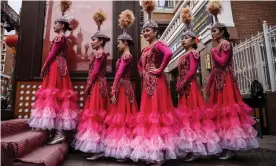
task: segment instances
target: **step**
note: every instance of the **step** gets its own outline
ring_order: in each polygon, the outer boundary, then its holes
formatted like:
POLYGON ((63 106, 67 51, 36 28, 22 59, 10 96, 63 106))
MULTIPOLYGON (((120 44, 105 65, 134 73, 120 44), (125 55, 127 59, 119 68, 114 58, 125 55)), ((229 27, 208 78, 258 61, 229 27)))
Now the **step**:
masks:
POLYGON ((10 143, 2 142, 1 145, 1 165, 4 166, 12 166, 14 162, 15 158, 13 145, 10 143))
POLYGON ((13 135, 20 132, 25 131, 29 129, 30 129, 26 119, 12 119, 14 120, 1 121, 1 138, 11 135, 13 135))
POLYGON ((46 143, 48 137, 48 133, 45 131, 27 130, 29 131, 23 131, 23 132, 12 135, 2 138, 1 143, 3 142, 10 143, 13 145, 15 153, 15 157, 20 157, 24 155, 41 146, 46 143))
POLYGON ((60 143, 62 144, 50 145, 45 145, 36 149, 28 154, 23 156, 23 157, 18 158, 15 163, 14 166, 60 166, 64 160, 68 152, 68 143, 60 143))

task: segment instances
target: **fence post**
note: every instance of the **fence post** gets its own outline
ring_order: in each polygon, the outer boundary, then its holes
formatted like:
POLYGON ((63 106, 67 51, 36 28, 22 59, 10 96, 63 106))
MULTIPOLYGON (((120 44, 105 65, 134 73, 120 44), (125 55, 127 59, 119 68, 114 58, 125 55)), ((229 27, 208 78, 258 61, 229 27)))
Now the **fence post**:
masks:
POLYGON ((270 44, 268 36, 268 26, 266 21, 263 21, 263 30, 265 42, 266 53, 267 57, 269 72, 271 88, 271 92, 274 92, 275 90, 275 84, 274 69, 273 62, 272 51, 270 47, 270 44))
POLYGON ((258 81, 262 83, 261 84, 264 86, 266 85, 265 80, 265 72, 264 74, 262 63, 263 63, 262 58, 262 52, 261 52, 259 47, 260 47, 258 42, 256 39, 254 42, 254 47, 255 55, 254 53, 256 61, 257 77, 258 81))

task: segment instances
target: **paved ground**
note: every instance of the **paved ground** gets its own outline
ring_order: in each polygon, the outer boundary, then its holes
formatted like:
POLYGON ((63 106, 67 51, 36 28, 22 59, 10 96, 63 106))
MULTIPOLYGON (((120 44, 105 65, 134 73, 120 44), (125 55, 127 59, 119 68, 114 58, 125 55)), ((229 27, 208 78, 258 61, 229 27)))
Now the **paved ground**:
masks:
MULTIPOLYGON (((165 162, 164 166, 276 166, 276 136, 264 136, 264 139, 258 139, 260 144, 260 148, 258 149, 238 153, 237 157, 231 160, 225 161, 220 161, 215 158, 203 159, 198 161, 192 162, 185 162, 177 160, 165 162)), ((66 160, 62 166, 137 166, 142 166, 146 164, 142 163, 135 163, 131 162, 123 163, 119 163, 111 159, 104 159, 97 161, 85 161, 85 154, 69 154, 66 160)))

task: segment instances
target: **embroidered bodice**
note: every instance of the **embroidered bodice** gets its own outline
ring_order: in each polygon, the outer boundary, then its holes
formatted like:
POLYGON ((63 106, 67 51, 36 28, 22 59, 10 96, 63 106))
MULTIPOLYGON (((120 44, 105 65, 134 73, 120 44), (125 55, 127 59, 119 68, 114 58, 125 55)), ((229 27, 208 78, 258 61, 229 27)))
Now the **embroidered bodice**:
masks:
POLYGON ((234 83, 236 82, 236 80, 234 72, 233 59, 232 60, 233 54, 231 43, 225 40, 224 40, 215 48, 212 49, 211 52, 214 63, 213 69, 210 78, 211 76, 210 81, 214 81, 217 90, 221 90, 223 87, 225 83, 225 79, 227 71, 228 72, 230 72, 231 78, 234 83))
POLYGON ((122 79, 126 79, 130 80, 132 67, 133 67, 133 58, 131 54, 126 53, 124 54, 123 54, 121 58, 117 60, 116 65, 116 71, 118 71, 121 63, 123 61, 128 61, 126 66, 125 67, 121 77, 122 79))
POLYGON ((198 67, 199 59, 199 53, 194 50, 193 50, 184 54, 179 60, 178 64, 178 68, 179 74, 177 78, 177 90, 180 95, 183 95, 184 91, 186 95, 189 93, 190 85, 192 79, 195 78, 196 72, 198 67))
POLYGON ((142 52, 142 53, 139 64, 138 65, 138 71, 143 80, 143 86, 146 90, 148 95, 153 95, 156 89, 157 83, 157 75, 160 75, 165 78, 163 71, 171 59, 172 53, 171 51, 166 44, 160 41, 157 41, 156 43, 151 46, 146 47, 142 52), (150 72, 150 68, 151 69, 154 68, 158 70, 158 73, 154 74, 150 72))
POLYGON ((115 92, 116 97, 118 97, 119 90, 122 84, 125 89, 125 94, 129 101, 129 102, 133 103, 134 101, 134 92, 132 88, 130 77, 131 77, 131 72, 133 64, 133 59, 132 55, 128 53, 124 53, 121 57, 121 58, 117 60, 116 65, 116 73, 114 81, 112 88, 115 92))
POLYGON ((98 77, 105 77, 106 72, 107 58, 109 55, 109 53, 106 53, 102 51, 98 51, 90 58, 89 65, 89 73, 92 73, 94 69, 96 59, 97 60, 99 60, 101 64, 99 68, 99 72, 98 77))
POLYGON ((50 51, 45 62, 44 66, 46 66, 46 69, 42 75, 45 76, 49 71, 50 64, 55 60, 56 60, 61 76, 65 76, 68 72, 67 64, 66 60, 67 56, 67 47, 68 49, 67 42, 67 38, 63 35, 59 35, 55 37, 55 38, 52 42, 50 47, 50 51))
POLYGON ((104 99, 107 96, 108 92, 105 75, 106 72, 107 58, 109 55, 109 53, 105 53, 102 49, 101 51, 95 51, 97 52, 93 55, 92 56, 89 63, 89 74, 87 82, 86 90, 91 89, 95 83, 98 83, 100 90, 101 95, 104 99))

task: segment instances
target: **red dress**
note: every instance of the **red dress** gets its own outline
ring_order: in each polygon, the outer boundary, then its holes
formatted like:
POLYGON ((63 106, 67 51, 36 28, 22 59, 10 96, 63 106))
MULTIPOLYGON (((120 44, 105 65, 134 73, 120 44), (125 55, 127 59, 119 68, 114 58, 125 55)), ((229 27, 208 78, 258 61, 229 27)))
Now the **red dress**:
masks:
POLYGON ((122 159, 129 158, 131 154, 132 150, 130 144, 133 139, 133 135, 132 132, 135 125, 136 116, 138 109, 131 83, 130 76, 131 76, 132 64, 133 59, 131 54, 124 53, 120 59, 116 63, 117 70, 114 82, 112 87, 115 91, 115 94, 117 102, 111 105, 111 110, 105 120, 105 123, 108 125, 105 136, 105 156, 114 157, 118 159, 122 159))
POLYGON ((211 49, 212 57, 214 62, 214 66, 210 77, 207 89, 211 88, 210 91, 210 96, 209 105, 212 110, 214 114, 214 121, 217 127, 217 132, 220 138, 220 145, 222 149, 239 150, 244 150, 258 147, 258 143, 255 138, 257 131, 251 126, 256 122, 251 118, 252 108, 246 105, 243 101, 236 83, 236 79, 234 73, 232 55, 233 57, 232 46, 228 41, 224 40, 215 48, 211 49))
POLYGON ((215 126, 208 116, 208 111, 203 98, 200 90, 201 88, 196 78, 196 72, 198 67, 199 61, 199 53, 193 50, 188 52, 183 56, 179 59, 178 67, 179 75, 177 79, 177 90, 180 95, 178 102, 178 115, 181 129, 180 132, 180 136, 181 140, 180 147, 184 152, 191 152, 196 155, 210 155, 220 153, 221 149, 218 143, 219 142, 219 138, 215 131, 215 126))
POLYGON ((157 68, 161 67, 164 61, 165 56, 169 56, 169 58, 165 66, 166 66, 170 59, 172 54, 169 48, 161 42, 158 42, 153 45, 146 47, 142 52, 141 58, 138 67, 139 72, 142 77, 142 92, 140 110, 139 114, 137 118, 136 126, 134 130, 135 138, 132 142, 132 146, 134 150, 131 155, 131 159, 135 161, 140 159, 152 162, 158 161, 162 161, 166 159, 175 159, 178 154, 178 148, 179 138, 177 135, 177 131, 178 129, 176 123, 177 122, 174 116, 174 108, 172 103, 171 96, 169 91, 168 84, 166 80, 163 67, 159 75, 156 75, 149 72, 151 67, 157 68))
POLYGON ((49 66, 43 74, 44 76, 42 84, 40 89, 36 93, 36 100, 34 105, 32 109, 32 113, 30 118, 28 122, 31 127, 45 129, 49 129, 70 130, 75 129, 77 124, 77 112, 79 108, 78 105, 78 98, 76 94, 73 89, 68 70, 66 61, 67 55, 67 40, 65 36, 58 36, 53 40, 50 51, 44 66, 49 66))
POLYGON ((81 114, 78 126, 78 130, 73 145, 75 148, 84 152, 99 153, 104 151, 104 135, 106 127, 104 123, 105 117, 106 117, 106 113, 109 108, 109 103, 108 90, 106 82, 105 73, 106 72, 107 56, 110 55, 102 51, 98 51, 91 59, 89 63, 89 73, 88 82, 85 91, 88 91, 88 97, 86 98, 84 108, 81 114))

